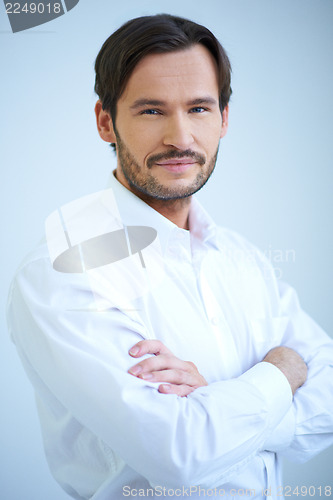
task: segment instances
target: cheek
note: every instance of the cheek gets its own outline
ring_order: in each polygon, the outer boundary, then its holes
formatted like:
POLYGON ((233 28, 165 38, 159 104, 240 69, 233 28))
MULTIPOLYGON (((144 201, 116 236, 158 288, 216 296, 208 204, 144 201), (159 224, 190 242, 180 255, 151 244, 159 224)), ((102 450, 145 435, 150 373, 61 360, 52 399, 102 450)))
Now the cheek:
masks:
POLYGON ((195 139, 198 145, 201 145, 203 149, 207 151, 216 150, 221 136, 222 126, 222 119, 220 114, 197 124, 195 128, 195 139))
POLYGON ((136 158, 138 160, 144 160, 146 156, 154 152, 160 143, 160 137, 158 127, 154 127, 136 122, 133 122, 130 126, 119 123, 118 133, 123 142, 126 146, 136 158))
POLYGON ((199 148, 201 145, 202 150, 205 151, 207 158, 210 158, 215 155, 217 150, 219 146, 221 130, 219 127, 214 130, 211 129, 209 132, 203 132, 199 140, 199 148))

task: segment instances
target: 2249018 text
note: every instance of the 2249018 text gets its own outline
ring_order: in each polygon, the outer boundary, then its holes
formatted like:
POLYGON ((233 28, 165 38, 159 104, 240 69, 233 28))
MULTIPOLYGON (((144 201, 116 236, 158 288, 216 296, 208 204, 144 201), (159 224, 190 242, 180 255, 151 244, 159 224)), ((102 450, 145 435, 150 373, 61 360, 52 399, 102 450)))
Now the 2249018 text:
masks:
POLYGON ((27 2, 22 5, 17 2, 15 3, 6 3, 5 5, 7 14, 42 14, 46 13, 50 14, 52 12, 55 14, 60 14, 61 10, 61 3, 54 3, 53 5, 50 3, 46 4, 42 3, 27 3, 27 2))

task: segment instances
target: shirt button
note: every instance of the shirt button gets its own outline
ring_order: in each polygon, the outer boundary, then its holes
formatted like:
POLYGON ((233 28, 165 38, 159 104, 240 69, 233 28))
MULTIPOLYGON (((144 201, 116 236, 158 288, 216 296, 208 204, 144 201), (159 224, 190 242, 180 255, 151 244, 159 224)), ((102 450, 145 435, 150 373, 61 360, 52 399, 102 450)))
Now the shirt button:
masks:
POLYGON ((211 318, 211 324, 214 326, 218 325, 219 321, 219 318, 216 316, 215 316, 211 318))

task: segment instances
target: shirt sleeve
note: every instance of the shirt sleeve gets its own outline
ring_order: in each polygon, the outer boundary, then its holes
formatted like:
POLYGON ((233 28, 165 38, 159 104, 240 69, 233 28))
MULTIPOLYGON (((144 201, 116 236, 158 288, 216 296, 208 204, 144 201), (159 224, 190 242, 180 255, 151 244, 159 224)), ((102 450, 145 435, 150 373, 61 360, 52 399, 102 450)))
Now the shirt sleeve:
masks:
POLYGON ((302 356, 308 367, 308 373, 306 383, 295 392, 292 406, 273 434, 269 438, 265 444, 266 449, 270 451, 278 451, 284 456, 293 461, 304 462, 310 459, 333 443, 333 340, 301 309, 297 295, 293 288, 282 282, 278 283, 280 296, 281 314, 289 319, 281 345, 285 345, 293 349, 302 356))
POLYGON ((131 376, 127 371, 134 363, 127 351, 138 341, 148 337, 145 327, 133 314, 115 308, 100 312, 84 307, 91 299, 91 293, 82 275, 58 273, 52 269, 47 259, 39 259, 24 266, 19 272, 12 286, 9 298, 8 319, 11 334, 26 367, 30 366, 35 375, 32 380, 38 393, 38 379, 82 425, 102 440, 131 467, 147 479, 153 486, 162 484, 168 487, 199 485, 211 487, 223 484, 254 458, 291 407, 292 396, 289 384, 279 369, 268 363, 259 363, 238 378, 214 383, 196 390, 187 398, 161 394, 157 390, 158 385, 131 376))

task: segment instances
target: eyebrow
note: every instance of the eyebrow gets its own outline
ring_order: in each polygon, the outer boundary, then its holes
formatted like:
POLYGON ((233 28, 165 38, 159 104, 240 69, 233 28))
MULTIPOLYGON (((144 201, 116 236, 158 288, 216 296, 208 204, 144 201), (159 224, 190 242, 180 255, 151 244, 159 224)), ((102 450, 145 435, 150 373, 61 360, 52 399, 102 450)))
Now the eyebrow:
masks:
POLYGON ((133 105, 130 106, 130 109, 136 109, 140 107, 147 106, 163 106, 167 104, 164 101, 147 99, 143 98, 144 99, 139 99, 134 102, 133 105))
POLYGON ((207 97, 198 98, 187 102, 187 105, 196 105, 205 104, 218 105, 217 100, 209 96, 205 96, 207 97))
MULTIPOLYGON (((134 110, 145 106, 160 106, 162 107, 167 105, 168 104, 164 101, 152 99, 140 98, 142 99, 137 99, 130 107, 130 109, 134 110)), ((204 96, 206 97, 202 97, 191 100, 186 103, 186 105, 191 106, 206 104, 217 105, 217 100, 209 96, 204 96)))

